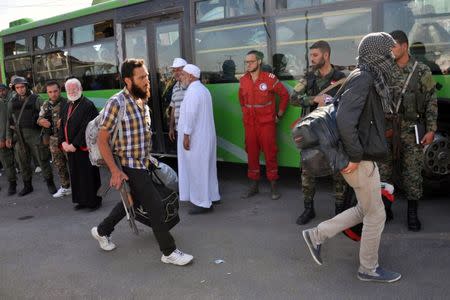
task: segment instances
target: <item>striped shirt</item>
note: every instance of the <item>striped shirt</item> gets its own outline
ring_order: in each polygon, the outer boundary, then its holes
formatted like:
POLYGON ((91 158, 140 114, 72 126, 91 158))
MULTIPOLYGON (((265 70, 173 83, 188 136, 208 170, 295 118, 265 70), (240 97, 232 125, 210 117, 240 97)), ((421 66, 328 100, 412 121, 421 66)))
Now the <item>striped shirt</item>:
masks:
POLYGON ((150 167, 151 137, 151 122, 149 109, 144 100, 138 99, 135 101, 125 87, 122 91, 116 94, 109 99, 104 109, 100 129, 108 130, 112 137, 119 115, 120 107, 125 104, 125 112, 122 119, 122 138, 118 135, 114 144, 114 154, 120 157, 121 166, 138 169, 146 169, 150 167))
POLYGON ((172 96, 170 106, 174 109, 175 123, 175 129, 177 130, 178 123, 180 112, 181 103, 182 103, 186 89, 184 89, 179 81, 177 81, 174 85, 172 91, 172 96))

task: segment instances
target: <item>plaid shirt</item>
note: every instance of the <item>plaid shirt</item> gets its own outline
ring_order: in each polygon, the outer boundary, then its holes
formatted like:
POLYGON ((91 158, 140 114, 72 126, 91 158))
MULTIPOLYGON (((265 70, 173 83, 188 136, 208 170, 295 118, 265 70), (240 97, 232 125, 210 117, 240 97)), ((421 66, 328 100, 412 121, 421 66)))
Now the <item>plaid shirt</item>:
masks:
POLYGON ((151 155, 151 121, 148 107, 142 99, 134 100, 125 87, 122 91, 116 94, 109 99, 104 109, 100 129, 104 129, 108 131, 112 137, 119 115, 120 107, 125 104, 126 109, 122 119, 122 138, 118 135, 114 144, 114 155, 120 156, 121 165, 126 167, 138 169, 148 169, 150 165, 151 155), (142 102, 142 109, 137 103, 142 102))

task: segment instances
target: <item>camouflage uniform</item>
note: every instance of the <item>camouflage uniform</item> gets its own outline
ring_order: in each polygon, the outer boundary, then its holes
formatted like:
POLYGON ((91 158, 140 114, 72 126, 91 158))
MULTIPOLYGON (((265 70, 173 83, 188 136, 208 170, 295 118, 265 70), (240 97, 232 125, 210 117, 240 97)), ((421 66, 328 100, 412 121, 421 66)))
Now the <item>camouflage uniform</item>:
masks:
MULTIPOLYGON (((437 99, 435 91, 435 84, 429 67, 419 61, 416 70, 417 76, 413 75, 403 98, 403 102, 399 111, 399 115, 401 120, 400 127, 400 134, 401 148, 400 163, 401 185, 407 199, 415 201, 421 199, 423 192, 422 186, 423 180, 421 173, 423 168, 424 158, 423 153, 424 149, 422 145, 416 143, 414 125, 420 122, 425 125, 425 132, 437 131, 437 99)), ((409 74, 413 71, 413 66, 416 60, 411 56, 407 64, 404 68, 396 66, 393 78, 392 87, 393 98, 395 103, 400 99, 401 92, 409 74)), ((381 181, 392 182, 393 158, 391 152, 386 161, 380 163, 380 171, 381 181)))
MULTIPOLYGON (((11 139, 14 145, 14 149, 19 160, 20 169, 21 169, 23 181, 31 182, 33 171, 31 165, 31 158, 34 157, 39 163, 42 169, 42 174, 45 180, 49 182, 53 182, 53 176, 50 164, 50 153, 47 147, 42 144, 40 133, 38 125, 25 127, 20 128, 25 145, 21 145, 17 135, 13 129, 15 126, 14 117, 17 121, 20 109, 21 108, 14 108, 15 105, 23 105, 24 100, 19 100, 19 96, 17 95, 8 103, 7 116, 7 139, 11 139)), ((37 98, 34 105, 34 110, 39 111, 41 106, 41 99, 37 98)), ((28 122, 24 116, 25 114, 21 117, 20 124, 28 122)), ((28 106, 32 104, 27 104, 28 106)))
MULTIPOLYGON (((313 73, 308 73, 307 80, 301 79, 299 84, 301 85, 303 80, 304 88, 300 88, 296 87, 290 98, 290 103, 295 106, 300 106, 308 113, 316 108, 317 104, 313 101, 316 95, 318 95, 324 89, 338 80, 345 77, 344 73, 334 70, 322 78, 319 69, 313 73)), ((312 203, 315 193, 315 178, 308 173, 305 169, 301 169, 301 185, 305 203, 312 203)), ((346 183, 342 175, 339 173, 333 176, 334 192, 337 206, 343 205, 344 199, 344 195, 346 188, 346 183)), ((328 95, 334 96, 339 87, 336 87, 327 92, 328 95)))
MULTIPOLYGON (((2 163, 6 173, 7 179, 10 183, 15 183, 17 178, 16 174, 16 170, 14 160, 14 151, 11 149, 5 147, 0 149, 0 160, 2 163)), ((6 141, 7 111, 7 107, 8 99, 0 97, 0 140, 4 142, 6 141)))
POLYGON ((51 102, 50 100, 45 102, 42 106, 39 114, 38 123, 42 119, 51 119, 51 126, 48 130, 44 128, 42 130, 42 135, 49 135, 49 148, 53 158, 53 164, 57 169, 60 180, 61 186, 66 189, 70 187, 70 180, 69 173, 67 167, 67 160, 65 155, 59 146, 58 141, 60 116, 60 112, 63 106, 66 104, 67 100, 63 97, 59 97, 55 103, 51 102))

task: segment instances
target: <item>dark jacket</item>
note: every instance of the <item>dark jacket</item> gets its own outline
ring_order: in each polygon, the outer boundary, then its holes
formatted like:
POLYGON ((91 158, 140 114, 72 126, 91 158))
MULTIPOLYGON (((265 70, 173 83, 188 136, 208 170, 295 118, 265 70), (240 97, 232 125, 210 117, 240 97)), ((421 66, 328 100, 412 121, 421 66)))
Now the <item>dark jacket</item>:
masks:
POLYGON ((362 160, 377 160, 381 159, 386 155, 387 149, 386 141, 384 135, 385 130, 384 119, 384 114, 380 98, 375 89, 373 76, 368 72, 355 69, 350 76, 352 77, 346 84, 344 91, 340 97, 336 119, 339 133, 345 151, 349 157, 351 162, 359 162, 362 160))

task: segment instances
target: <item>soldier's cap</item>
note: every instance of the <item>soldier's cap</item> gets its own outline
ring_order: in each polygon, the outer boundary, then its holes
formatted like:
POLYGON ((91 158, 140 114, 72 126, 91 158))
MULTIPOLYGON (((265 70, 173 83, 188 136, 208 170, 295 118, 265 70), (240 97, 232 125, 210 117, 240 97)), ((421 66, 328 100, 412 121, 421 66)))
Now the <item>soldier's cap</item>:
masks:
POLYGON ((201 71, 196 65, 190 64, 188 64, 184 66, 183 71, 187 73, 192 75, 197 78, 200 78, 201 71))
POLYGON ((2 83, 0 83, 0 89, 7 89, 7 85, 6 85, 2 83))
POLYGON ((185 67, 183 66, 187 65, 187 61, 182 58, 175 58, 171 67, 172 68, 176 68, 185 67))

